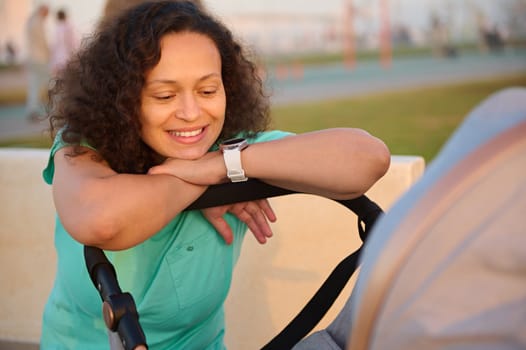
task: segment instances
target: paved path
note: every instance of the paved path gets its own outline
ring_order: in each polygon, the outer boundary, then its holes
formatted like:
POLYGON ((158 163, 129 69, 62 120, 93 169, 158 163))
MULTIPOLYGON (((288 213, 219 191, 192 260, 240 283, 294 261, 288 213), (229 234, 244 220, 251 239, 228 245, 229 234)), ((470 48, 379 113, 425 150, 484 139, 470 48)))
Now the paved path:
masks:
MULTIPOLYGON (((17 137, 32 136, 42 132, 46 129, 48 123, 44 121, 38 122, 32 122, 26 119, 26 113, 24 105, 20 105, 16 105, 0 106, 0 140, 5 140, 17 137)), ((18 90, 25 89, 26 87, 26 78, 24 70, 20 68, 21 69, 9 70, 0 70, 0 87, 3 91, 8 87, 18 90)))
POLYGON ((400 59, 392 62, 390 69, 383 69, 378 62, 370 61, 360 63, 353 69, 347 69, 342 64, 306 69, 301 79, 290 78, 283 80, 277 80, 275 76, 271 76, 270 83, 274 90, 272 100, 274 105, 338 98, 413 87, 436 85, 447 83, 464 81, 482 78, 517 74, 526 72, 526 49, 492 54, 463 54, 455 58, 450 59, 425 57, 400 59))
MULTIPOLYGON (((291 69, 284 71, 274 71, 269 75, 268 84, 272 93, 272 104, 277 105, 331 99, 419 86, 425 86, 522 73, 526 72, 526 49, 490 54, 462 54, 458 57, 450 59, 443 59, 426 57, 401 59, 393 61, 390 69, 383 69, 378 62, 373 61, 361 62, 352 70, 341 64, 336 64, 306 68, 302 71, 291 69)), ((26 120, 24 107, 20 105, 13 106, 0 106, 0 140, 27 135, 33 135, 40 132, 46 128, 47 123, 32 123, 26 120)), ((0 86, 6 86, 25 87, 25 77, 22 71, 12 73, 0 72, 0 86)))
POLYGON ((15 106, 0 106, 0 140, 7 140, 20 137, 36 135, 40 133, 45 134, 49 123, 45 120, 37 122, 26 120, 25 107, 21 105, 17 105, 15 106))

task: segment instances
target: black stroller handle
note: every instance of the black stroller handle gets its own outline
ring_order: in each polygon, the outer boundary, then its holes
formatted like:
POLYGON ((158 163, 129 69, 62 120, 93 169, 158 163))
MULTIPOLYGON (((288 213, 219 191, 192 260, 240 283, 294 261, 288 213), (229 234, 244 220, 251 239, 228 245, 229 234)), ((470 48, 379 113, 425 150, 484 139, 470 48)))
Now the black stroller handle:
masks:
MULTIPOLYGON (((130 350, 147 347, 146 337, 139 322, 139 317, 134 300, 130 293, 123 293, 119 286, 116 273, 114 268, 105 255, 102 249, 90 246, 84 246, 85 261, 91 280, 99 292, 103 303, 103 312, 105 323, 109 330, 117 332, 125 349, 130 350)), ((271 185, 256 179, 251 179, 245 182, 220 184, 211 186, 195 201, 184 210, 195 210, 241 202, 262 199, 291 194, 298 192, 271 185)), ((288 327, 267 345, 264 349, 279 348, 283 349, 290 348, 311 330, 304 330, 303 321, 296 319, 303 318, 303 314, 310 314, 309 327, 314 327, 318 321, 313 321, 313 313, 315 319, 321 319, 325 313, 314 306, 312 300, 288 327), (291 334, 290 328, 294 329, 291 334)), ((365 241, 367 234, 377 218, 383 211, 378 205, 363 195, 357 198, 348 200, 335 200, 355 213, 358 217, 358 228, 362 241, 365 241)), ((336 293, 331 291, 329 300, 324 303, 328 309, 343 287, 342 282, 342 274, 333 273, 325 282, 316 295, 323 289, 322 295, 327 296, 327 290, 333 284, 332 289, 339 289, 336 293), (338 287, 334 285, 337 279, 337 283, 338 287)), ((357 265, 357 259, 359 251, 353 253, 352 264, 344 270, 350 270, 345 273, 347 280, 355 269, 357 265)))

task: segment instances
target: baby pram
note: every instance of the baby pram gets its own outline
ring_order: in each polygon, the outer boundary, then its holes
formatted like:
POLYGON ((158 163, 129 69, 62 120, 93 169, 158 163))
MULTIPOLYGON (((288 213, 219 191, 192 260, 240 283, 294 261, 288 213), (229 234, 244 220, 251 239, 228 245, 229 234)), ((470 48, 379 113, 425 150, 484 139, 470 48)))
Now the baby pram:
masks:
MULTIPOLYGON (((401 198, 375 226, 363 252, 361 272, 351 297, 340 314, 327 329, 317 332, 300 341, 295 349, 496 349, 526 349, 526 225, 526 89, 517 88, 503 91, 489 98, 471 113, 457 130, 417 184, 401 198)), ((94 265, 88 261, 88 266, 93 279, 94 265)), ((291 349, 290 344, 275 349, 291 349)))

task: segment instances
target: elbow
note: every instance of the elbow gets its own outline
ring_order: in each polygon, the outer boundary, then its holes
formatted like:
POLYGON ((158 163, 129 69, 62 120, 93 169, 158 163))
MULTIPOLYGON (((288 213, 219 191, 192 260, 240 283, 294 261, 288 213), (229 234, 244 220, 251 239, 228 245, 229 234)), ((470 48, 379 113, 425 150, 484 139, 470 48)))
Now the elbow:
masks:
POLYGON ((364 194, 366 192, 378 181, 386 174, 390 166, 391 160, 391 155, 389 150, 385 143, 378 139, 377 138, 374 146, 370 147, 370 151, 368 155, 366 160, 369 165, 365 173, 364 174, 364 178, 362 182, 362 186, 360 189, 360 194, 364 194))
POLYGON ((374 166, 372 177, 374 179, 373 183, 374 183, 384 176, 387 172, 390 166, 391 160, 391 154, 386 144, 382 141, 378 139, 378 141, 372 156, 373 159, 372 162, 374 166))
POLYGON ((119 231, 116 227, 116 224, 107 220, 97 220, 86 235, 86 239, 84 241, 85 245, 95 246, 104 249, 111 245, 111 244, 118 236, 119 231))
POLYGON ((386 174, 390 166, 391 160, 391 154, 386 144, 379 139, 368 135, 364 144, 361 145, 359 154, 355 159, 359 162, 351 162, 353 169, 349 169, 349 173, 354 175, 348 179, 350 182, 346 184, 346 189, 341 188, 342 191, 338 197, 341 199, 355 198, 364 194, 377 182, 386 174))
POLYGON ((61 221, 66 231, 76 241, 84 245, 104 248, 117 237, 118 233, 117 225, 103 216, 105 215, 86 215, 82 218, 77 218, 74 222, 66 218, 61 221))

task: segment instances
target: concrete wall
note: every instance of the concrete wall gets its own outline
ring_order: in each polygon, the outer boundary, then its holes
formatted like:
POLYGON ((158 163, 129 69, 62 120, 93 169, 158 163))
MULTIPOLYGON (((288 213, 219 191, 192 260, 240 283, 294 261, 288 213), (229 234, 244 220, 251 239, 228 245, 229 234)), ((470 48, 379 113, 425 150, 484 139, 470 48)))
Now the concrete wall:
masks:
MULTIPOLYGON (((355 215, 342 206, 328 199, 310 195, 296 194, 272 199, 272 204, 278 216, 278 222, 273 225, 275 236, 264 246, 258 245, 250 233, 247 237, 240 261, 236 268, 232 289, 226 304, 227 320, 226 342, 229 349, 253 349, 260 348, 284 327, 304 305, 338 262, 359 246, 355 215)), ((56 260, 53 244, 54 212, 50 187, 42 181, 41 172, 46 163, 48 151, 39 149, 5 149, 0 149, 0 197, 3 201, 0 213, 0 350, 8 340, 37 343, 40 335, 41 315, 45 301, 53 283, 56 260)), ((394 156, 388 173, 366 194, 385 210, 420 177, 424 170, 424 162, 421 157, 403 156, 394 156)), ((329 313, 320 324, 318 328, 325 326, 339 310, 353 285, 351 281, 329 313)))
POLYGON ((0 149, 0 197, 3 201, 0 212, 0 278, 1 282, 0 295, 0 339, 18 339, 37 342, 40 336, 41 316, 44 303, 51 288, 55 271, 55 256, 53 243, 54 209, 51 197, 51 188, 42 181, 41 174, 46 162, 47 150, 28 150, 0 149))

